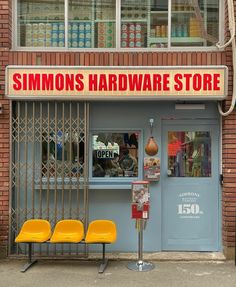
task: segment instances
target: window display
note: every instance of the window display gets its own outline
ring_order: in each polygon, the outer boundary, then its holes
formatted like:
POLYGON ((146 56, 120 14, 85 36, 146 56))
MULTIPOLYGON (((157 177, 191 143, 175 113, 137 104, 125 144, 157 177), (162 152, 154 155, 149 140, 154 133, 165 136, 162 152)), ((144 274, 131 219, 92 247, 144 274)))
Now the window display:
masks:
POLYGON ((204 131, 193 132, 185 131, 168 131, 168 175, 172 177, 211 177, 211 137, 210 132, 204 131))
POLYGON ((15 0, 17 4, 17 47, 44 47, 79 48, 81 49, 90 48, 167 48, 177 46, 214 46, 219 40, 219 9, 220 5, 219 0, 212 0, 211 2, 204 0, 172 0, 170 5, 170 1, 160 0, 121 0, 117 6, 117 1, 113 0, 101 1, 71 0, 67 1, 63 0, 39 0, 35 1, 31 0, 15 0), (118 44, 115 39, 120 39, 118 44), (69 28, 65 33, 65 27, 69 28))
POLYGON ((92 139, 92 149, 93 153, 92 172, 92 177, 138 177, 138 150, 139 132, 109 133, 102 132, 100 133, 93 134, 92 139))

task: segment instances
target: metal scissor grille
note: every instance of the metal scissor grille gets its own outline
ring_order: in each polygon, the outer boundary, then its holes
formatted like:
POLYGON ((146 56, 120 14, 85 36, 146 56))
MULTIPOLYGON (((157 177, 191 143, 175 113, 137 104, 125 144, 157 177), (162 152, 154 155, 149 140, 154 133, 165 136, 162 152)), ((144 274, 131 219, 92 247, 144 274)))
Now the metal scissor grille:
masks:
MULTIPOLYGON (((15 245, 14 240, 25 220, 33 218, 41 218, 49 220, 53 229, 58 220, 70 218, 83 220, 86 228, 88 220, 88 132, 89 106, 87 103, 71 102, 47 102, 20 101, 12 103, 11 142, 12 149, 11 154, 11 217, 9 246, 10 254, 25 254, 24 245, 15 245)), ((35 246, 34 252, 41 256, 52 254, 57 255, 86 254, 86 248, 76 245, 65 245, 60 244, 52 246, 46 245, 35 246)))

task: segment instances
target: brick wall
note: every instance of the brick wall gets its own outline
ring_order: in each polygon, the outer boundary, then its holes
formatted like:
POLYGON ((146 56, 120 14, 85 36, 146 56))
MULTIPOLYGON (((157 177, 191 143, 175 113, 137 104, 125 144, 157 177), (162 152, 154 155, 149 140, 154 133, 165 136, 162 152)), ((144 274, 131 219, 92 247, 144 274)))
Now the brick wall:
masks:
POLYGON ((6 255, 7 251, 8 230, 9 210, 9 104, 8 100, 4 99, 5 66, 8 64, 9 50, 11 47, 11 1, 0 0, 0 102, 3 108, 3 112, 0 116, 0 257, 6 255))

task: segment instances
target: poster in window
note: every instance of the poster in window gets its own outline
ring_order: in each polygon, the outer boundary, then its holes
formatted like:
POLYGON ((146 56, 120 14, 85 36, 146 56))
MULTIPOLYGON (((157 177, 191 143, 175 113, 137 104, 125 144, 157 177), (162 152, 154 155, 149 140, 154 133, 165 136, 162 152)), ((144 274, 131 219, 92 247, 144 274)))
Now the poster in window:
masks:
POLYGON ((145 157, 144 160, 144 178, 145 180, 154 181, 159 181, 160 179, 160 158, 156 157, 145 157))

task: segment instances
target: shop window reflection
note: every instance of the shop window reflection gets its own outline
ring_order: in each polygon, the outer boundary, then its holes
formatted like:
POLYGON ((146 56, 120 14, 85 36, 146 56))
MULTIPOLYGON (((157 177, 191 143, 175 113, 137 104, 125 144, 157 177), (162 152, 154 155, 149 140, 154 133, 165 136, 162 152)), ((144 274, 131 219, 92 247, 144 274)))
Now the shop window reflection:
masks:
POLYGON ((138 177, 138 148, 139 132, 129 132, 127 133, 99 133, 93 134, 92 139, 93 158, 92 169, 92 177, 138 177))
POLYGON ((70 134, 66 132, 58 131, 56 136, 54 132, 52 132, 49 135, 43 134, 42 149, 42 177, 48 178, 55 178, 55 177, 63 179, 68 178, 76 178, 83 177, 84 159, 84 140, 83 142, 84 135, 82 134, 74 133, 70 134))
POLYGON ((211 177, 211 139, 210 132, 204 131, 188 132, 190 131, 168 131, 168 164, 169 176, 176 177, 211 177))

